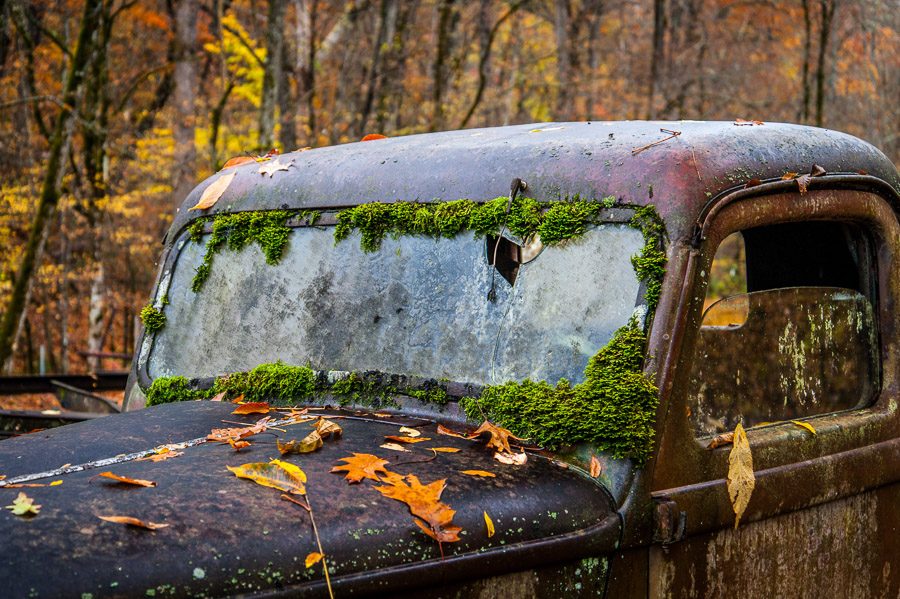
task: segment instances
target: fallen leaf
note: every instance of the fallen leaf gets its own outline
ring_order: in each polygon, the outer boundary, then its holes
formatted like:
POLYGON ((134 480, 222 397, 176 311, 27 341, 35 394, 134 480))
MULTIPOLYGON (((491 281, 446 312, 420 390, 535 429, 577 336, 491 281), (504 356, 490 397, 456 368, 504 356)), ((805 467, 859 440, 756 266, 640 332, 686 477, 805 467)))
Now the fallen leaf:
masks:
POLYGON ((314 423, 311 423, 311 426, 315 426, 318 432, 324 440, 326 438, 333 433, 337 436, 341 436, 342 432, 341 427, 332 421, 327 419, 321 419, 321 418, 314 423))
POLYGON ((823 167, 819 165, 814 163, 811 168, 809 175, 812 177, 817 177, 826 175, 827 171, 823 167))
POLYGON ((306 147, 299 148, 293 151, 297 152, 300 152, 308 150, 312 149, 311 148, 311 146, 308 146, 306 147))
POLYGON ((385 443, 379 446, 385 449, 396 451, 405 452, 410 452, 400 445, 395 443, 385 443))
POLYGON ((237 407, 231 414, 249 414, 258 413, 265 414, 273 410, 267 403, 244 403, 237 407))
POLYGON ((494 454, 494 459, 502 463, 512 465, 524 465, 527 461, 527 454, 523 453, 518 454, 502 452, 498 452, 494 454))
POLYGON ((306 476, 300 469, 288 463, 289 468, 284 467, 285 462, 277 460, 267 463, 250 463, 235 467, 225 466, 238 477, 251 480, 261 485, 274 488, 291 493, 305 495, 305 488, 306 476))
POLYGON ((803 194, 807 193, 807 188, 809 183, 811 179, 811 175, 805 174, 797 177, 796 179, 800 193, 803 194))
POLYGON ((270 159, 271 157, 279 155, 280 151, 276 148, 271 148, 266 154, 261 156, 257 156, 256 161, 264 161, 270 159))
POLYGON ((797 426, 804 428, 810 432, 815 436, 817 436, 817 432, 812 425, 804 422, 796 421, 792 420, 791 423, 797 426))
POLYGON ((416 443, 425 441, 429 441, 432 439, 423 437, 419 438, 412 437, 406 436, 385 436, 385 439, 402 443, 416 443))
POLYGON ((711 450, 717 447, 733 443, 734 433, 732 432, 716 435, 705 448, 707 450, 711 450))
POLYGON ((50 483, 50 486, 57 486, 63 484, 63 482, 62 480, 58 480, 50 483))
POLYGON ((59 470, 62 470, 67 468, 71 466, 71 463, 67 463, 59 467, 59 470))
POLYGON ((146 487, 154 487, 158 484, 154 481, 150 481, 141 479, 134 479, 115 475, 111 472, 104 472, 90 477, 88 482, 90 483, 94 478, 101 477, 112 479, 119 482, 129 484, 146 487))
POLYGON ((870 174, 868 172, 864 170, 861 170, 856 174, 861 175, 866 175, 870 174))
POLYGON ((409 437, 418 437, 422 434, 419 430, 404 426, 399 429, 399 432, 409 437))
POLYGON ((590 473, 591 477, 595 478, 600 475, 602 470, 600 461, 593 452, 591 452, 590 473))
POLYGON ((243 392, 242 394, 235 398, 236 399, 231 400, 231 403, 242 403, 244 396, 243 392))
POLYGON ((231 172, 220 176, 204 190, 198 203, 190 209, 192 210, 199 209, 207 209, 215 205, 235 177, 236 171, 231 172))
POLYGON ((437 426, 437 432, 440 434, 460 438, 468 438, 463 434, 456 433, 440 425, 437 426))
POLYGON ((262 164, 259 169, 259 174, 264 175, 268 174, 271 179, 276 171, 287 171, 294 161, 294 157, 286 162, 282 162, 280 157, 262 164))
POLYGON ((155 530, 170 526, 169 524, 162 524, 150 522, 144 522, 136 518, 123 516, 97 516, 101 519, 110 522, 124 524, 150 530, 155 530))
POLYGON ((751 179, 746 183, 744 187, 745 189, 761 185, 764 183, 759 179, 751 179))
POLYGON ((11 510, 13 514, 18 516, 35 515, 39 513, 39 509, 43 506, 34 504, 33 499, 28 497, 24 492, 19 492, 18 496, 13 500, 13 504, 6 507, 6 509, 11 510))
POLYGON ((6 477, 6 475, 0 475, 0 481, 4 480, 6 477))
POLYGON ((325 556, 322 554, 317 552, 313 552, 308 554, 305 560, 305 567, 309 568, 320 561, 325 556))
POLYGON ((344 471, 348 472, 345 477, 350 483, 358 483, 364 478, 371 479, 376 481, 380 480, 375 472, 382 472, 388 474, 384 466, 390 462, 381 459, 374 455, 353 453, 353 457, 341 458, 340 461, 348 462, 343 465, 333 467, 330 472, 336 473, 344 471))
POLYGON ((553 464, 559 467, 564 469, 568 469, 569 465, 564 462, 557 460, 552 460, 553 464))
POLYGON ((36 487, 43 487, 48 485, 36 483, 20 483, 18 484, 8 484, 3 486, 3 488, 15 488, 36 487))
POLYGON ((492 473, 486 471, 478 470, 467 470, 463 471, 460 471, 461 473, 472 476, 489 477, 495 477, 496 475, 492 473))
POLYGON ((230 159, 224 164, 221 170, 242 164, 257 161, 253 158, 248 156, 239 156, 230 159))
POLYGON ((479 428, 466 438, 473 439, 484 433, 489 433, 491 437, 487 444, 489 447, 493 447, 500 452, 512 453, 509 443, 509 438, 519 441, 527 440, 515 436, 509 430, 495 425, 485 420, 479 428))
POLYGON ((282 444, 281 439, 276 440, 278 450, 284 455, 290 453, 308 453, 316 450, 323 446, 323 442, 322 437, 318 431, 314 431, 300 441, 292 440, 282 444))
POLYGON ((782 176, 781 180, 791 180, 797 177, 799 173, 787 173, 782 176))
POLYGON ((158 462, 183 455, 183 452, 179 452, 166 450, 165 452, 149 455, 134 461, 147 461, 158 462))
POLYGON ((455 453, 460 451, 461 450, 457 448, 445 447, 436 447, 432 448, 427 448, 433 451, 451 453, 455 453))
POLYGON ((735 120, 734 125, 739 126, 743 126, 764 125, 764 123, 760 121, 756 120, 749 121, 739 118, 735 120))
POLYGON ((267 418, 251 426, 222 429, 213 429, 207 437, 207 441, 213 441, 226 442, 230 439, 237 441, 246 437, 265 432, 266 428, 266 421, 269 419, 267 418))
POLYGON ((369 141, 382 139, 386 139, 388 137, 387 136, 379 134, 367 134, 360 140, 363 141, 369 141))
POLYGON ((236 451, 249 447, 251 445, 250 442, 241 440, 239 441, 235 441, 232 439, 227 439, 232 448, 236 451))
POLYGON ((484 511, 484 517, 486 525, 488 538, 492 537, 495 533, 494 525, 491 519, 488 515, 486 511, 484 511))
POLYGON ((727 485, 735 516, 735 529, 737 529, 739 521, 746 508, 755 485, 755 477, 753 469, 752 455, 748 439, 742 425, 738 423, 734 432, 734 445, 729 456, 729 468, 727 476, 727 485))
POLYGON ((455 512, 448 505, 438 501, 446 485, 446 479, 441 479, 426 485, 421 485, 416 476, 411 474, 403 476, 394 473, 390 473, 385 477, 381 479, 387 485, 373 487, 385 496, 407 504, 417 525, 429 536, 441 543, 459 541, 458 533, 463 528, 453 525, 452 519, 455 512))

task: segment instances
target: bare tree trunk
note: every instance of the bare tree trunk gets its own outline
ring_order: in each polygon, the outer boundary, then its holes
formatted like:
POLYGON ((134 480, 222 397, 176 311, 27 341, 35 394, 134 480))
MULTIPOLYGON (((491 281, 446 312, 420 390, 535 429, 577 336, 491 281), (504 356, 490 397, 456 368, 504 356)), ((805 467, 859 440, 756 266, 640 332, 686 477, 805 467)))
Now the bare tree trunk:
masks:
POLYGON ((297 105, 296 98, 291 84, 295 73, 293 67, 292 54, 290 46, 286 41, 282 45, 282 56, 277 89, 277 101, 279 113, 279 129, 278 140, 282 150, 288 152, 297 149, 296 121, 297 105))
POLYGON ((825 76, 825 63, 836 4, 836 0, 820 0, 821 20, 821 26, 819 40, 819 49, 816 76, 816 104, 815 123, 817 127, 822 127, 824 123, 824 98, 825 76))
POLYGON ((284 41, 284 23, 286 11, 286 0, 269 0, 266 37, 266 57, 262 85, 262 94, 260 106, 258 146, 263 152, 274 147, 275 141, 274 131, 276 102, 278 95, 278 85, 279 75, 282 69, 282 48, 284 41))
MULTIPOLYGON (((373 52, 371 68, 369 70, 366 91, 359 113, 356 129, 356 137, 362 137, 366 133, 368 119, 373 107, 376 91, 380 87, 383 67, 383 48, 388 37, 387 32, 389 26, 388 20, 391 15, 396 19, 396 5, 391 11, 393 0, 382 0, 380 9, 377 32, 373 45, 373 52)), ((392 27, 396 30, 396 20, 392 27)))
POLYGON ((650 82, 648 96, 648 102, 647 119, 650 120, 656 118, 655 102, 655 97, 659 82, 659 73, 664 57, 664 40, 666 24, 665 13, 665 0, 654 0, 654 11, 653 18, 654 24, 652 42, 652 47, 650 71, 650 82))
POLYGON ((175 144, 175 154, 173 162, 173 185, 172 202, 177 211, 195 185, 197 153, 194 140, 195 130, 195 107, 198 85, 196 58, 198 49, 197 27, 199 0, 177 0, 176 13, 176 40, 174 78, 175 79, 174 96, 177 117, 173 129, 173 136, 175 144))
POLYGON ((97 28, 101 5, 100 0, 85 0, 84 9, 75 52, 72 59, 62 98, 64 106, 73 108, 60 110, 52 136, 40 198, 27 243, 9 302, 0 324, 0 364, 8 371, 14 351, 15 336, 25 312, 32 288, 34 274, 40 263, 48 230, 47 226, 57 207, 62 182, 71 142, 74 112, 80 103, 80 90, 91 49, 91 37, 97 28))
POLYGON ((804 20, 804 31, 805 35, 804 46, 804 54, 802 72, 802 88, 803 94, 801 118, 801 122, 808 123, 810 110, 810 89, 809 76, 811 57, 812 52, 811 43, 812 32, 809 0, 801 0, 804 20))
POLYGON ((569 35, 571 12, 571 7, 568 0, 555 0, 554 28, 556 45, 557 79, 558 87, 556 97, 554 120, 569 120, 572 111, 570 87, 571 79, 571 61, 569 41, 569 35))
POLYGON ((444 110, 443 101, 446 64, 449 53, 450 39, 450 33, 453 22, 454 0, 440 0, 437 9, 438 10, 436 44, 434 59, 432 63, 432 114, 428 129, 431 133, 444 127, 444 110))

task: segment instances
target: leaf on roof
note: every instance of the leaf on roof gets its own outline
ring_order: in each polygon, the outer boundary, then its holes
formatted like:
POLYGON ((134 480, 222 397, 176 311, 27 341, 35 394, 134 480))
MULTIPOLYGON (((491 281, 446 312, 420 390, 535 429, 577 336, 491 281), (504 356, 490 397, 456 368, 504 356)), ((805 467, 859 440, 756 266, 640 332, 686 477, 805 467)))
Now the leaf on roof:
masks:
POLYGON ((263 176, 267 174, 272 178, 277 171, 287 171, 293 164, 295 158, 292 158, 286 162, 282 162, 280 157, 279 157, 272 160, 261 164, 258 172, 263 176))
POLYGON ((389 462, 371 454, 362 454, 354 453, 352 457, 341 458, 346 464, 333 467, 331 472, 336 473, 346 471, 346 479, 351 483, 359 483, 364 478, 378 481, 380 480, 375 473, 380 472, 387 474, 387 470, 383 467, 389 463, 389 462))
POLYGON ((143 521, 133 517, 121 516, 97 516, 101 519, 110 522, 128 525, 153 531, 162 528, 170 526, 169 524, 165 524, 150 522, 143 522, 143 521))
POLYGON ((727 476, 727 485, 735 516, 735 529, 737 529, 739 521, 748 504, 755 485, 755 478, 751 451, 748 439, 742 425, 738 423, 734 432, 734 445, 729 456, 729 468, 727 476))
POLYGON ((274 460, 268 463, 250 463, 235 467, 225 466, 238 477, 248 479, 259 484, 295 494, 305 495, 306 491, 305 487, 306 475, 297 467, 279 460, 274 460))
POLYGON ((21 516, 37 515, 42 506, 39 504, 34 504, 34 500, 26 495, 24 492, 19 492, 17 497, 13 501, 12 505, 6 506, 4 507, 11 511, 14 515, 21 516))
POLYGON ((485 433, 490 433, 490 438, 487 443, 488 447, 493 447, 499 452, 512 453, 509 442, 510 438, 517 441, 527 440, 515 436, 509 430, 495 425, 485 420, 480 427, 466 438, 473 439, 485 433))
POLYGON ((111 472, 103 472, 105 473, 100 473, 89 478, 88 482, 90 483, 94 478, 101 477, 111 479, 122 483, 146 487, 153 487, 157 486, 157 482, 140 479, 134 479, 116 475, 111 472))
POLYGON ((314 431, 299 441, 293 440, 282 443, 280 439, 276 440, 278 450, 284 455, 290 453, 308 453, 317 450, 323 446, 323 441, 322 437, 318 431, 314 431))
POLYGON ((268 403, 262 402, 264 403, 244 403, 238 406, 231 414, 251 414, 256 413, 265 414, 273 410, 268 403))
POLYGON ((236 171, 231 172, 220 176, 204 190, 198 203, 189 210, 202 209, 207 209, 215 205, 228 187, 236 175, 236 171))
POLYGON ((367 134, 360 140, 363 141, 369 141, 383 139, 387 139, 387 136, 379 134, 367 134))
POLYGON ((221 170, 223 170, 231 167, 250 162, 257 162, 253 157, 245 156, 238 156, 230 159, 224 164, 221 170))
POLYGON ((389 473, 381 479, 386 485, 373 487, 385 496, 407 504, 414 517, 414 521, 426 534, 440 543, 459 541, 458 534, 463 528, 453 525, 452 520, 455 511, 446 504, 440 502, 440 497, 446 485, 446 479, 441 479, 426 485, 422 485, 415 475, 410 474, 403 476, 393 473, 389 473))
POLYGON ((466 470, 464 471, 460 471, 461 473, 472 476, 487 477, 493 477, 497 476, 493 473, 481 470, 466 470))

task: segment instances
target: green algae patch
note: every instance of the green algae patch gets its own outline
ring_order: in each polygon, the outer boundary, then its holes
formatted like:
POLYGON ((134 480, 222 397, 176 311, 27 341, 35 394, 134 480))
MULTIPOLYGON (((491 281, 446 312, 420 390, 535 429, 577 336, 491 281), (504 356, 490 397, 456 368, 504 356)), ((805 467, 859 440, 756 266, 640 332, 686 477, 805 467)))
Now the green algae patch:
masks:
POLYGON ((642 465, 646 462, 653 440, 653 419, 658 401, 658 388, 641 373, 646 338, 634 318, 628 325, 617 330, 611 341, 590 360, 585 372, 586 381, 573 387, 564 379, 552 386, 543 381, 534 382, 529 379, 486 387, 480 398, 463 398, 461 403, 469 419, 478 420, 484 412, 497 424, 550 449, 582 442, 589 442, 619 458, 632 458, 642 465))
POLYGON ((140 317, 144 325, 146 331, 152 333, 164 327, 166 321, 166 318, 162 311, 155 308, 152 302, 140 310, 140 317))

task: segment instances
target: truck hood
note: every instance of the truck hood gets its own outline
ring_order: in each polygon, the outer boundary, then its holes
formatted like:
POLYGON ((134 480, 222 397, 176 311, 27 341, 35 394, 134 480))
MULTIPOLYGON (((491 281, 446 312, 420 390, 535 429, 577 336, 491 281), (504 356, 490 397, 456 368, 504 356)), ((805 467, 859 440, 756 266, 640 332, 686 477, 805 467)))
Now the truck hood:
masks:
MULTIPOLYGON (((213 429, 253 424, 261 415, 238 416, 230 403, 195 401, 158 406, 19 437, 0 443, 0 497, 7 506, 23 491, 42 508, 31 518, 0 513, 0 536, 5 544, 0 566, 10 596, 146 596, 319 595, 326 590, 322 562, 305 568, 306 555, 319 551, 308 512, 280 498, 283 492, 234 476, 226 467, 282 458, 275 440, 299 440, 312 430, 307 422, 294 424, 251 437, 249 448, 237 451, 227 444, 200 441, 213 429), (185 444, 182 455, 158 462, 137 459, 163 444, 185 444), (127 516, 168 526, 154 531, 103 521, 99 516, 127 516), (155 487, 140 487, 93 476, 102 472, 157 482, 155 487), (42 485, 41 487, 9 488, 13 482, 42 485)), ((327 414, 344 429, 340 438, 330 437, 318 451, 284 457, 307 474, 307 496, 318 530, 335 593, 380 594, 449 583, 613 552, 619 541, 620 521, 607 490, 581 470, 532 453, 524 466, 500 464, 483 439, 469 440, 439 434, 433 421, 331 410, 327 414), (415 475, 423 486, 443 478, 447 483, 440 500, 456 511, 452 523, 463 528, 458 542, 438 544, 417 526, 406 504, 381 495, 372 479, 353 484, 331 469, 355 453, 373 454, 389 462, 385 467, 394 473, 415 475), (400 425, 415 426, 428 441, 408 445, 408 452, 382 448, 386 436, 400 435, 400 425), (489 516, 497 532, 489 537, 484 514, 489 516), (467 475, 466 470, 487 471, 495 477, 467 475), (456 448, 458 452, 433 452, 430 447, 456 448)))

